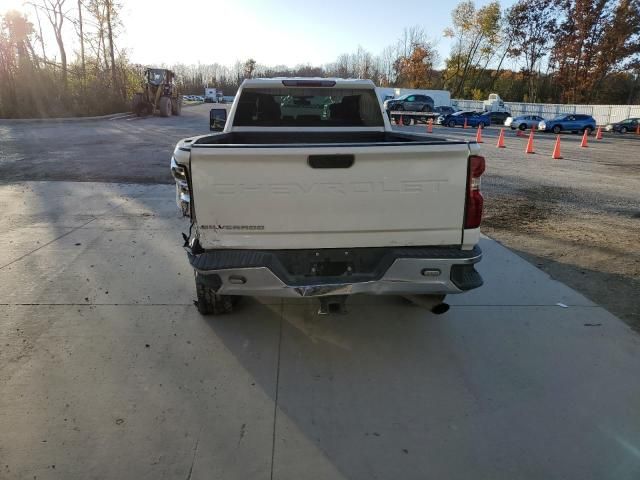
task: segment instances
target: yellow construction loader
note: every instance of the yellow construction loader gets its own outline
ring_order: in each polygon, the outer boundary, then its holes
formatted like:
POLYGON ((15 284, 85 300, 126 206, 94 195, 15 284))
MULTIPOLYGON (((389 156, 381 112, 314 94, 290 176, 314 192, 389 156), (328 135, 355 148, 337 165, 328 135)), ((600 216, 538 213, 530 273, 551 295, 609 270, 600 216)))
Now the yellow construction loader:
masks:
POLYGON ((182 97, 175 82, 175 74, 171 70, 156 68, 147 68, 144 72, 144 81, 142 85, 142 91, 135 94, 132 101, 132 109, 135 114, 139 116, 146 115, 151 115, 158 111, 161 117, 167 117, 171 115, 181 115, 182 97))

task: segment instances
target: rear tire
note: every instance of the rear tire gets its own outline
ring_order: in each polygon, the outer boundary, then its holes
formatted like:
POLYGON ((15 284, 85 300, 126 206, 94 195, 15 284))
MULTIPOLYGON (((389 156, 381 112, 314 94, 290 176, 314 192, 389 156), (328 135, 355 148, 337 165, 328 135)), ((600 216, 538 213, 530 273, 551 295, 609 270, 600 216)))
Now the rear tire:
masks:
POLYGON ((172 113, 177 116, 181 115, 182 99, 181 95, 176 98, 172 99, 171 104, 172 102, 172 113))
POLYGON ((197 300, 196 305, 199 313, 203 315, 219 315, 231 313, 234 307, 238 302, 241 297, 225 295, 218 295, 213 287, 206 285, 196 272, 195 277, 197 300))
POLYGON ((161 97, 160 100, 159 105, 160 115, 163 117, 167 117, 171 115, 172 108, 171 107, 171 98, 169 97, 161 97))

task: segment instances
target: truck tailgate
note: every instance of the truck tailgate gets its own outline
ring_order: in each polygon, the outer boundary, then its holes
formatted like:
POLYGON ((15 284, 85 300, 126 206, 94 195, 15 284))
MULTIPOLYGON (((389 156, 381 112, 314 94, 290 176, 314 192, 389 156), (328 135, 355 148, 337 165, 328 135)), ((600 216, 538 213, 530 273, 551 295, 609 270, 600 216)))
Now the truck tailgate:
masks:
POLYGON ((267 146, 217 146, 193 145, 191 154, 192 199, 200 235, 200 242, 203 248, 288 249, 404 246, 459 245, 462 241, 462 235, 469 147, 466 143, 450 143, 413 145, 329 146, 273 145, 267 146))

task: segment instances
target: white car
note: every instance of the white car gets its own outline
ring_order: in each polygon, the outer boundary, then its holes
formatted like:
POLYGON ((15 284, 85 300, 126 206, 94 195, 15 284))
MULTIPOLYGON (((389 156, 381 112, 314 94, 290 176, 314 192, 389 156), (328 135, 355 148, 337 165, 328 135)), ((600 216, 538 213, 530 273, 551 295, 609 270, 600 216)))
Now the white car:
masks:
POLYGON ((524 116, 513 117, 509 117, 504 121, 504 126, 509 127, 513 130, 517 129, 524 130, 533 128, 537 129, 540 122, 544 121, 544 118, 536 115, 522 115, 524 116))
POLYGON ((176 181, 178 206, 193 222, 185 244, 195 275, 198 310, 203 314, 229 313, 240 296, 318 297, 322 314, 341 309, 347 296, 355 294, 421 295, 421 305, 429 304, 434 313, 443 313, 449 308, 443 301, 446 294, 458 294, 480 286, 483 281, 474 266, 483 256, 478 245, 483 204, 479 181, 486 165, 476 142, 449 140, 422 133, 394 132, 370 80, 303 78, 244 80, 229 111, 222 106, 210 109, 210 127, 215 133, 179 141, 171 158, 171 172, 176 181))

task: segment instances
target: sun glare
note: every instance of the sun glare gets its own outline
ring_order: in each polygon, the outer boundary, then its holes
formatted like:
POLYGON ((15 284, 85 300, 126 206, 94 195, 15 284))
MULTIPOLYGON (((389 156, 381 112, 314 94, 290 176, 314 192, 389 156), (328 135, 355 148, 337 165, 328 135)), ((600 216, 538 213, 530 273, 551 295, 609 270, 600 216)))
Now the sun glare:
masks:
POLYGON ((23 12, 28 9, 23 4, 23 0, 2 0, 0 3, 0 13, 4 13, 11 10, 15 10, 23 12))

